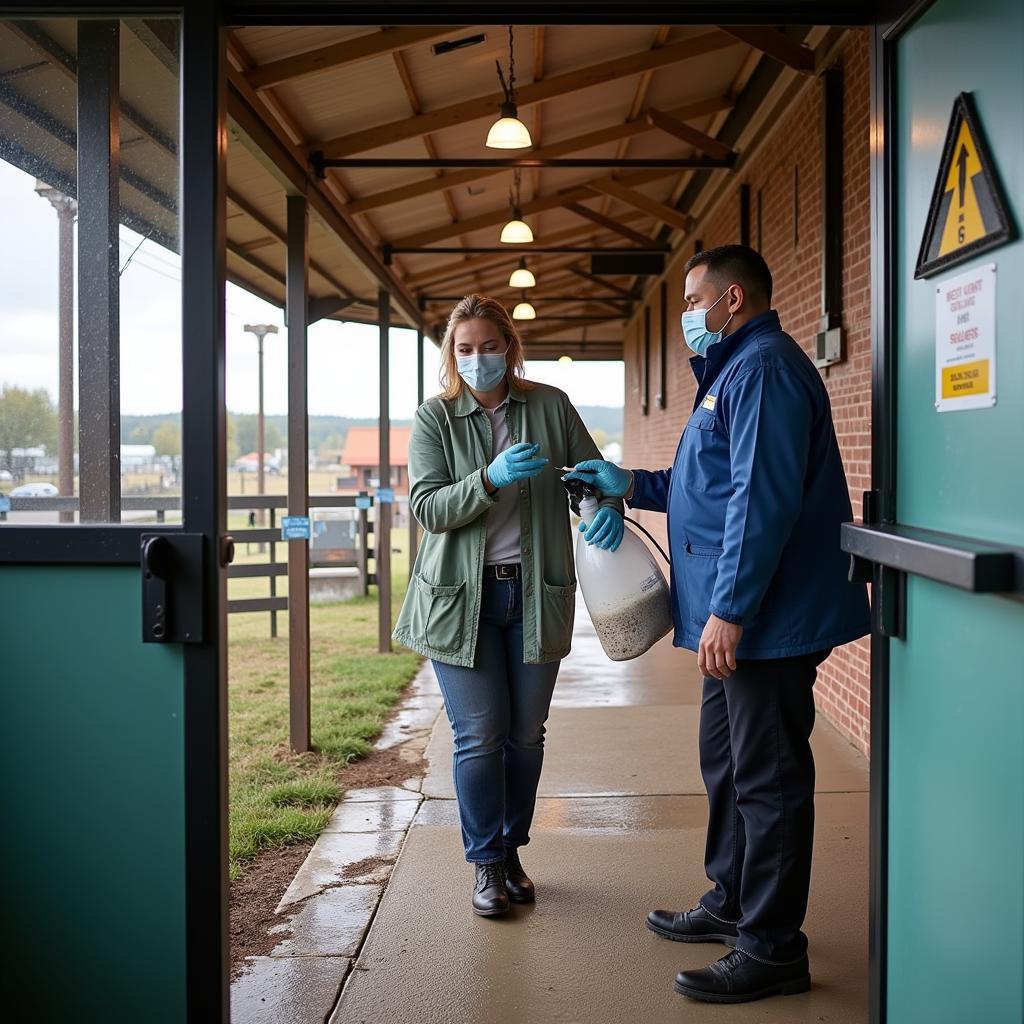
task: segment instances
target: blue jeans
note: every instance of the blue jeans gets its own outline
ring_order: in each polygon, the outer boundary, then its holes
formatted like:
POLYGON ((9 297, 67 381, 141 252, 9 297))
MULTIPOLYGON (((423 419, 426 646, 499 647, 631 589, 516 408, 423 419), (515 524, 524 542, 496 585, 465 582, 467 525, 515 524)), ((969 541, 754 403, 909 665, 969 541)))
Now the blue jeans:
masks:
POLYGON ((475 666, 470 668, 432 661, 455 737, 453 774, 467 862, 488 863, 503 861, 506 850, 528 844, 543 759, 545 724, 560 662, 532 665, 523 664, 522 594, 520 581, 484 578, 475 666))

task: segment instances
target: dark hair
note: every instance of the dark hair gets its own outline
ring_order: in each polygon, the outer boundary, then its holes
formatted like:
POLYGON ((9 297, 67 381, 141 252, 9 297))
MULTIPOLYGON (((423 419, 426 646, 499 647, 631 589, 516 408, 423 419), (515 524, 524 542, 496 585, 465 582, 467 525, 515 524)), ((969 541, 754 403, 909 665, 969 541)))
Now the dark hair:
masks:
POLYGON ((734 283, 741 285, 753 298, 763 300, 767 305, 771 302, 773 282, 771 273, 764 259, 756 250, 742 244, 728 244, 695 253, 687 262, 685 268, 687 274, 697 266, 706 266, 708 275, 723 289, 734 283))

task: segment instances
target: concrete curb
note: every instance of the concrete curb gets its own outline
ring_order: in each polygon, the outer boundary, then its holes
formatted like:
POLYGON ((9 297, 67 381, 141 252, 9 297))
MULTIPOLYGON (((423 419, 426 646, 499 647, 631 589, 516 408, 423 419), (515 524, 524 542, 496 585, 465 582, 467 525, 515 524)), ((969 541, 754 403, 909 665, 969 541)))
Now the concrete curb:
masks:
MULTIPOLYGON (((412 775, 401 784, 348 791, 275 909, 283 919, 269 931, 283 936, 268 956, 248 958, 244 972, 231 986, 231 1018, 237 1024, 302 1024, 325 1020, 334 1007, 375 914, 411 824, 422 802, 422 777, 412 775)), ((421 761, 444 705, 430 663, 424 661, 398 711, 374 745, 378 749, 395 749, 413 765, 421 761)))

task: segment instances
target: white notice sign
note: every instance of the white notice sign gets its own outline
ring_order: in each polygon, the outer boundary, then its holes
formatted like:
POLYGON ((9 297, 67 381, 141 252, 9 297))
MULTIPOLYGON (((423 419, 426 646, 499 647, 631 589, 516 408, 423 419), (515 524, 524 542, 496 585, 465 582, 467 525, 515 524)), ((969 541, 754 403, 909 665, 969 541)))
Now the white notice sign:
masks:
POLYGON ((995 299, 996 283, 996 266, 993 262, 939 283, 936 287, 936 409, 941 412, 990 407, 996 404, 995 299))

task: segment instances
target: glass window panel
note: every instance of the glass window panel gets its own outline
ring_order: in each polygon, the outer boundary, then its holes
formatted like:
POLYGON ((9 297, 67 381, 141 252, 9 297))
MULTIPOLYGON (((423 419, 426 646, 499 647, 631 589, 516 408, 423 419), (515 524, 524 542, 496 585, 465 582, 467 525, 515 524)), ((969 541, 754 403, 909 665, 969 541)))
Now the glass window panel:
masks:
POLYGON ((6 244, 0 248, 0 309, 5 327, 0 334, 0 519, 9 523, 179 520, 181 467, 181 273, 179 253, 179 26, 176 19, 132 19, 114 23, 117 34, 117 174, 112 232, 106 217, 96 215, 109 195, 95 194, 96 184, 77 180, 78 148, 103 131, 102 117, 82 124, 78 77, 99 70, 96 50, 79 53, 80 21, 67 18, 0 21, 0 220, 6 244), (84 275, 79 263, 83 211, 94 227, 84 238, 117 237, 117 267, 105 278, 107 245, 89 246, 84 275), (106 282, 113 300, 100 303, 106 282), (79 384, 87 380, 84 407, 79 384), (83 474, 89 499, 83 502, 83 474), (96 405, 99 394, 112 396, 96 405))

